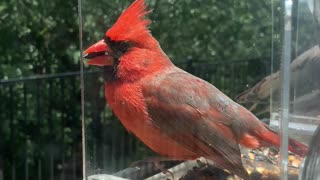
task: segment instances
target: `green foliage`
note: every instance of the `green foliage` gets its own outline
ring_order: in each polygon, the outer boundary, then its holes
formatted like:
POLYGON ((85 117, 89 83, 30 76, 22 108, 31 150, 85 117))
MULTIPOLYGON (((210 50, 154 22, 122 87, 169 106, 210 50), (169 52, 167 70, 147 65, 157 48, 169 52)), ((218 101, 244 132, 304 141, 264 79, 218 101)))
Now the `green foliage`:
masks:
POLYGON ((45 1, 29 0, 23 1, 12 0, 8 1, 2 1, 0 4, 0 55, 0 79, 5 79, 10 78, 27 76, 35 74, 49 74, 53 73, 79 70, 78 59, 74 59, 73 54, 79 52, 78 39, 77 10, 76 5, 74 1, 65 1, 61 0, 53 1, 45 1))
MULTIPOLYGON (((271 37, 272 29, 271 8, 271 1, 252 1, 248 0, 242 1, 206 1, 205 3, 199 0, 191 1, 179 1, 175 0, 161 1, 150 1, 150 7, 154 12, 148 16, 153 22, 150 28, 152 33, 159 41, 163 49, 173 61, 183 61, 188 57, 192 57, 197 60, 209 61, 222 60, 236 60, 270 56, 271 52, 271 37)), ((97 3, 94 1, 85 1, 84 7, 93 6, 94 12, 89 8, 84 8, 84 40, 85 44, 89 44, 94 41, 92 37, 96 40, 100 39, 102 35, 115 21, 121 12, 118 7, 125 8, 130 3, 121 1, 123 3, 104 1, 97 3)))

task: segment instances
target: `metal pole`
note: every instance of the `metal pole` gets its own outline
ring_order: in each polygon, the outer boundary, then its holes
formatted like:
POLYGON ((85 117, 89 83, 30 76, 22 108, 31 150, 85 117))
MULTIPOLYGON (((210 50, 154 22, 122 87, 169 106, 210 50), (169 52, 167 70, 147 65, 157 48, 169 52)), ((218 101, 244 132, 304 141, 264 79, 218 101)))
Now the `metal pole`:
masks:
POLYGON ((288 136, 289 105, 290 97, 290 73, 291 51, 291 45, 292 23, 292 10, 293 0, 285 0, 284 5, 285 9, 284 10, 284 34, 283 51, 281 71, 282 86, 281 93, 281 107, 282 107, 281 111, 280 128, 281 146, 280 151, 281 161, 280 165, 281 171, 281 180, 287 180, 288 178, 288 136))
POLYGON ((83 180, 87 179, 86 178, 86 161, 85 136, 85 128, 84 109, 84 73, 83 56, 82 54, 83 50, 83 45, 82 26, 82 0, 78 0, 78 7, 79 25, 79 36, 80 54, 80 79, 81 99, 81 113, 82 131, 82 162, 83 180))

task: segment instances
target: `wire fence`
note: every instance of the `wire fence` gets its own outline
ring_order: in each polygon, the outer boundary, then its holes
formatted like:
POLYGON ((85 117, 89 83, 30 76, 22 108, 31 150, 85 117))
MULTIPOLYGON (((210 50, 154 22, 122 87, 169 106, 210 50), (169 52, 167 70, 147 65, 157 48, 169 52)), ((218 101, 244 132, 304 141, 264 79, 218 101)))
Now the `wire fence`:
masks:
MULTIPOLYGON (((65 180, 80 179, 82 174, 81 169, 82 164, 81 150, 80 91, 79 87, 80 81, 80 72, 73 72, 60 74, 37 76, 18 79, 6 80, 0 80, 0 174, 0 180, 6 179, 11 180, 47 179, 54 180, 58 179, 65 180)), ((245 90, 259 80, 270 73, 270 58, 261 58, 241 61, 221 61, 206 63, 190 60, 177 64, 181 68, 212 83, 223 92, 233 98, 239 93, 245 90)), ((108 164, 117 167, 115 170, 125 168, 127 164, 120 161, 122 154, 110 152, 108 162, 98 162, 102 160, 97 152, 95 157, 91 157, 97 161, 92 163, 101 164, 101 168, 107 168, 102 164, 108 164)), ((137 141, 123 132, 118 134, 119 136, 108 144, 114 152, 121 152, 124 146, 112 147, 128 139, 137 141)), ((96 72, 86 72, 84 77, 98 78, 100 74, 97 70, 96 72)), ((90 115, 95 116, 93 111, 90 115)))

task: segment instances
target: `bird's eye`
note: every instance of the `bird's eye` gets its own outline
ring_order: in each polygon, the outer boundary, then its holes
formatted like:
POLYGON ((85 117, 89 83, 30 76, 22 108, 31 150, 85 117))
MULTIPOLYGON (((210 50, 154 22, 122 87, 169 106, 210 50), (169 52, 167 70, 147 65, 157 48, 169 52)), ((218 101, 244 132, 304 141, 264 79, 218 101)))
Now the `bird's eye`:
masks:
POLYGON ((109 38, 111 37, 104 37, 104 39, 105 43, 109 46, 112 51, 112 54, 116 57, 120 57, 125 53, 126 53, 129 48, 130 48, 131 44, 129 42, 125 41, 114 41, 109 38))

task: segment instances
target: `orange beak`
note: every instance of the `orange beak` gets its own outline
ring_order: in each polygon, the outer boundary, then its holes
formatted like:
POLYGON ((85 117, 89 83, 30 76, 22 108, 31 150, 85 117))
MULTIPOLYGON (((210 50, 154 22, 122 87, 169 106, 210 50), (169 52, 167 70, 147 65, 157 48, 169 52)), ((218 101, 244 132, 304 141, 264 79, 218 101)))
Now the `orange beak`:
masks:
POLYGON ((89 60, 85 63, 89 65, 102 66, 109 66, 113 65, 113 61, 114 61, 112 56, 108 54, 109 47, 107 45, 104 41, 105 40, 101 40, 96 43, 92 45, 87 49, 85 50, 84 54, 84 58, 89 59, 89 60))

